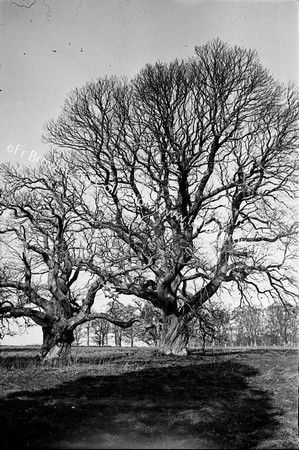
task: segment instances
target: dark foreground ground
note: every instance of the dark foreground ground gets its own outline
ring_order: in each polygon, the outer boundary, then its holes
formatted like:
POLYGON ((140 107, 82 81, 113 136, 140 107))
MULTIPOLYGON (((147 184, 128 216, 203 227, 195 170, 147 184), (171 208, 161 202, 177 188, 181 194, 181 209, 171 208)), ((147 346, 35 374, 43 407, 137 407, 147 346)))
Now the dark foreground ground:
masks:
POLYGON ((2 448, 94 448, 105 449, 124 448, 263 449, 299 449, 298 430, 298 409, 297 396, 298 366, 297 349, 267 349, 216 351, 203 355, 195 351, 188 357, 165 357, 150 349, 119 349, 79 348, 74 350, 75 362, 69 367, 40 367, 35 359, 39 349, 0 347, 0 373, 1 377, 0 410, 0 444, 2 448))

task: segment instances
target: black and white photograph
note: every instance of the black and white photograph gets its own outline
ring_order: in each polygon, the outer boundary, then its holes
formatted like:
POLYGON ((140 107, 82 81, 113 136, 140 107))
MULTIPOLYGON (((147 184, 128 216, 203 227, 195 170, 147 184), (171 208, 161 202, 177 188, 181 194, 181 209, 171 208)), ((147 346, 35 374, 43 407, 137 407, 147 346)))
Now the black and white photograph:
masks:
POLYGON ((298 420, 299 216, 299 0, 0 0, 0 430, 0 446, 4 449, 299 449, 298 420))

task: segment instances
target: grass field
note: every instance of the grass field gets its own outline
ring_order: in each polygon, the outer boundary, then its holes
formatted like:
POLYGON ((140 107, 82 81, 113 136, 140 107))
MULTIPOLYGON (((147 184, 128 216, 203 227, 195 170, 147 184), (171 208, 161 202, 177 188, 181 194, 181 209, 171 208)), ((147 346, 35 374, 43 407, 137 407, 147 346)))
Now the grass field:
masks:
POLYGON ((168 357, 159 355, 156 350, 144 348, 102 349, 95 347, 73 349, 74 363, 66 367, 40 366, 36 359, 39 349, 27 347, 12 348, 2 346, 0 352, 1 392, 0 396, 1 410, 0 441, 2 447, 11 448, 124 448, 265 449, 299 449, 298 428, 298 357, 296 349, 231 349, 208 351, 204 356, 198 351, 192 351, 188 357, 168 357))

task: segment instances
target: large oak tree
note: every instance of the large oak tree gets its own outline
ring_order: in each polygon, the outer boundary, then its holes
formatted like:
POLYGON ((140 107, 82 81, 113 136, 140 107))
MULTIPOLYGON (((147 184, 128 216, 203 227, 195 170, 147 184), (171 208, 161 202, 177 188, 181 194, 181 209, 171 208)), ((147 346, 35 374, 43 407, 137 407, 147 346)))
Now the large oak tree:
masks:
POLYGON ((124 277, 114 286, 119 292, 134 295, 147 300, 163 310, 166 324, 163 347, 164 352, 183 353, 187 342, 186 324, 205 302, 227 285, 230 292, 235 284, 243 299, 251 288, 255 294, 267 294, 282 301, 296 297, 294 279, 288 266, 296 231, 296 221, 290 213, 290 202, 295 196, 295 185, 298 168, 297 158, 299 105, 297 91, 291 86, 286 87, 275 81, 261 65, 255 51, 229 46, 218 39, 196 49, 196 56, 186 61, 149 64, 131 81, 111 77, 102 78, 70 93, 59 119, 47 122, 45 140, 71 152, 69 160, 72 170, 80 170, 101 193, 105 202, 104 213, 99 217, 92 208, 78 199, 78 212, 95 230, 108 229, 126 250, 128 262, 137 261, 147 267, 142 277, 124 277))
MULTIPOLYGON (((185 354, 188 339, 187 325, 200 311, 205 302, 217 295, 239 294, 242 300, 254 295, 265 296, 287 303, 297 298, 296 280, 292 269, 294 265, 297 224, 293 211, 298 171, 298 126, 299 108, 298 93, 293 85, 285 86, 275 80, 260 63, 255 51, 229 46, 218 39, 195 49, 195 56, 187 60, 164 63, 148 64, 131 80, 108 77, 101 78, 73 91, 68 97, 57 120, 51 120, 45 125, 44 141, 60 148, 71 176, 88 183, 90 195, 86 196, 74 189, 72 199, 62 199, 83 226, 94 231, 95 236, 105 235, 112 243, 105 255, 120 275, 109 280, 116 292, 135 296, 150 302, 164 312, 164 325, 161 350, 166 353, 185 354), (135 266, 139 267, 135 274, 125 270, 135 266)), ((88 270, 95 275, 99 269, 90 264, 88 270)))

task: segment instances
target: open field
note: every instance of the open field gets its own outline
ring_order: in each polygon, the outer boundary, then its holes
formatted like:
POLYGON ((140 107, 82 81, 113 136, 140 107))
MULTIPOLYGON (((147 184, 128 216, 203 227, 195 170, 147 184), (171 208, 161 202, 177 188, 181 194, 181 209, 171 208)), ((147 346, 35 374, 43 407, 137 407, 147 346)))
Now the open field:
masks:
POLYGON ((46 447, 53 448, 182 448, 260 449, 299 449, 298 430, 298 405, 297 401, 298 361, 297 349, 231 349, 208 351, 204 356, 198 351, 191 352, 189 357, 167 357, 159 355, 156 350, 144 348, 102 348, 94 347, 73 349, 74 363, 67 367, 40 366, 36 359, 39 349, 35 347, 15 348, 2 346, 0 352, 1 392, 0 396, 1 410, 0 440, 2 448, 46 447))

